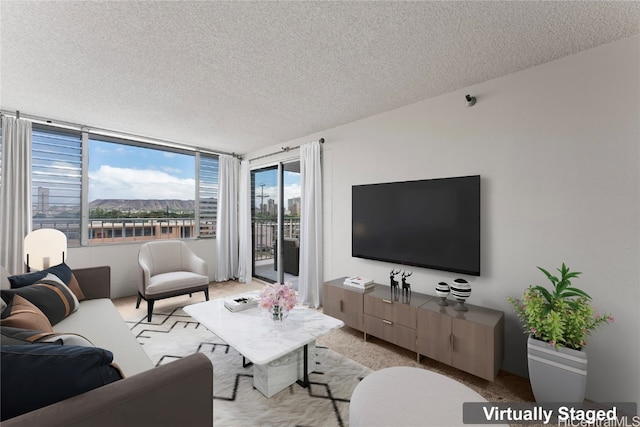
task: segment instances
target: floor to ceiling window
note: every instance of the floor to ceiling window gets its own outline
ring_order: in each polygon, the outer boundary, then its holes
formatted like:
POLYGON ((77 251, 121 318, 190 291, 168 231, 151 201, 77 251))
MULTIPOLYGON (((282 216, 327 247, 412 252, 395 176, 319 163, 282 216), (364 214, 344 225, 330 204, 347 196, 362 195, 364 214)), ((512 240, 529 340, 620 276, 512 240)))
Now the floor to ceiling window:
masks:
POLYGON ((299 270, 300 205, 301 190, 300 185, 300 165, 298 161, 280 164, 252 171, 252 226, 254 262, 253 269, 255 277, 270 282, 290 282, 296 289, 299 270))

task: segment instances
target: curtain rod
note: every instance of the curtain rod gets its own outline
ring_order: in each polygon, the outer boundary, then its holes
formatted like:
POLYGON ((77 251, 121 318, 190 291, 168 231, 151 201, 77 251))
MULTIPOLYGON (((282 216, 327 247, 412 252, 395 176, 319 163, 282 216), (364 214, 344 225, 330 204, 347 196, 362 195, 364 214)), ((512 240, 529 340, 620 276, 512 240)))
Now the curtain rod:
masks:
POLYGON ((219 155, 228 155, 240 159, 243 157, 238 154, 219 151, 172 141, 164 140, 157 138, 144 136, 115 130, 83 125, 80 124, 45 118, 37 116, 24 114, 17 110, 14 112, 6 110, 0 110, 0 115, 13 116, 18 119, 26 119, 41 124, 69 128, 81 131, 93 132, 99 135, 116 137, 118 136, 133 139, 139 142, 155 143, 157 145, 167 147, 179 148, 190 151, 196 151, 219 155))
MULTIPOLYGON (((261 159, 275 155, 290 151, 291 150, 299 148, 302 144, 292 147, 282 147, 280 151, 278 151, 270 153, 253 158, 249 159, 250 163, 252 161, 261 159)), ((320 138, 318 141, 321 145, 325 142, 324 138, 320 138)))

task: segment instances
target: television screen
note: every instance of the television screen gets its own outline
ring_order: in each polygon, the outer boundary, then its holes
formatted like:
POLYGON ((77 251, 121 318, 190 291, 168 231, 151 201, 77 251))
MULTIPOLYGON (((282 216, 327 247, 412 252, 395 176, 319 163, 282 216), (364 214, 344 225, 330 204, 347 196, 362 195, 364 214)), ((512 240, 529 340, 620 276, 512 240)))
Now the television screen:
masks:
POLYGON ((480 276, 480 175, 471 176, 352 186, 352 256, 356 257, 480 276))

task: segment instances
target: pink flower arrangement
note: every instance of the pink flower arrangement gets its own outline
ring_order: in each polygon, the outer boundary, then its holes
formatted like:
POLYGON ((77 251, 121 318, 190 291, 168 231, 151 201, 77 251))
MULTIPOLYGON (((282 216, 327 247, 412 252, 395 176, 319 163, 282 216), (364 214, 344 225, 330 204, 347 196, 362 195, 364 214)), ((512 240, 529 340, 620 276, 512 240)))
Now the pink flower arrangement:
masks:
POLYGON ((289 283, 285 284, 276 283, 267 287, 261 292, 259 306, 268 310, 271 311, 277 306, 286 312, 292 310, 295 306, 297 302, 296 293, 289 283))

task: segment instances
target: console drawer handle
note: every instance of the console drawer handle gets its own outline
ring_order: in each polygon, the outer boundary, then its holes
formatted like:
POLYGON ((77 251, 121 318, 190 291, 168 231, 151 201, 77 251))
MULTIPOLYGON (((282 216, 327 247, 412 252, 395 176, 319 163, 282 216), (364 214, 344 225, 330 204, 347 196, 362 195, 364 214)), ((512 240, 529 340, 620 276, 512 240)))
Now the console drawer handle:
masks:
POLYGON ((393 322, 386 320, 383 319, 383 321, 382 319, 383 323, 390 325, 393 325, 393 322))
POLYGON ((390 300, 384 299, 381 300, 386 303, 390 304, 394 303, 390 300))

